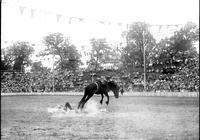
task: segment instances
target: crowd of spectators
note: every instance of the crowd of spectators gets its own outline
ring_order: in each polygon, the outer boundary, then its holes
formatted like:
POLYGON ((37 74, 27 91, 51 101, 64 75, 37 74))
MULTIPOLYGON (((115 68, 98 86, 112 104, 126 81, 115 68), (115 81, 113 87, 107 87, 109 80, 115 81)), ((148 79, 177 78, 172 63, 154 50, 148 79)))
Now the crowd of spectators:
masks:
MULTIPOLYGON (((86 76, 81 72, 67 72, 63 72, 52 74, 54 73, 28 73, 6 72, 1 72, 1 93, 28 92, 50 92, 57 91, 61 92, 74 91, 80 91, 82 92, 85 86, 92 82, 92 78, 91 75, 86 76)), ((192 71, 186 67, 179 72, 174 74, 160 74, 156 80, 148 81, 146 84, 146 90, 149 91, 190 91, 192 92, 199 91, 199 72, 198 74, 199 69, 195 70, 194 68, 192 71)), ((143 78, 132 79, 128 78, 126 79, 115 76, 116 77, 111 80, 115 80, 119 85, 123 87, 125 91, 143 91, 144 88, 143 83, 143 78)), ((100 79, 104 79, 101 76, 100 79)))

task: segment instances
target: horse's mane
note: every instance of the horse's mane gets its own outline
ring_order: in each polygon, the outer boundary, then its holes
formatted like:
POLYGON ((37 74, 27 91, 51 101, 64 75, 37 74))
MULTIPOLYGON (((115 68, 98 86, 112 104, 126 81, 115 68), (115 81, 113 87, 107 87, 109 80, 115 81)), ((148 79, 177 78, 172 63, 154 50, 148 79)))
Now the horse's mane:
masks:
POLYGON ((99 80, 94 81, 101 84, 103 83, 99 80))
POLYGON ((108 85, 112 87, 116 87, 117 85, 114 81, 110 81, 109 80, 108 85))

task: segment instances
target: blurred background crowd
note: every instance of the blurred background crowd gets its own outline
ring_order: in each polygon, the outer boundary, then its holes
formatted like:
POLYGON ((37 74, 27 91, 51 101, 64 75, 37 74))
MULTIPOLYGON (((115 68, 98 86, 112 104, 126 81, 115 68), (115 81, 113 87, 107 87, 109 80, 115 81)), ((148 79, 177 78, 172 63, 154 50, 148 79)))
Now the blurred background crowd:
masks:
MULTIPOLYGON (((145 80, 141 77, 133 78, 117 74, 116 72, 110 71, 111 74, 115 73, 115 76, 104 75, 98 76, 90 72, 85 72, 79 71, 77 72, 64 72, 58 73, 53 76, 53 73, 39 73, 35 74, 31 73, 7 72, 4 72, 1 76, 2 80, 1 85, 1 92, 5 93, 28 92, 66 92, 68 91, 83 92, 85 86, 86 86, 97 79, 102 81, 106 79, 109 80, 113 80, 117 82, 125 91, 144 91, 143 80, 145 80)), ((175 74, 160 74, 156 80, 148 80, 146 83, 146 91, 151 92, 164 91, 168 92, 179 91, 184 91, 195 92, 199 91, 199 78, 197 69, 190 73, 186 68, 175 74)), ((105 72, 108 73, 110 72, 105 72)))

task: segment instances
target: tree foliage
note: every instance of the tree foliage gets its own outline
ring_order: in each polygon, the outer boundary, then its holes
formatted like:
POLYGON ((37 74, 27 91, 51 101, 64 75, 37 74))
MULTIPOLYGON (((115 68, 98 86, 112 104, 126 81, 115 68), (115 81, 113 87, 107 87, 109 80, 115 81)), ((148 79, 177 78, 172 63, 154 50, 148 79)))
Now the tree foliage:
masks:
POLYGON ((198 30, 199 30, 196 25, 189 23, 182 28, 178 31, 175 32, 174 35, 169 38, 162 39, 153 49, 151 56, 152 63, 153 63, 152 67, 154 70, 155 71, 165 73, 169 73, 173 74, 180 71, 181 69, 187 65, 190 61, 194 60, 194 58, 197 58, 198 54, 194 45, 194 43, 198 38, 198 30))
POLYGON ((39 62, 33 62, 31 68, 31 72, 33 73, 46 72, 50 71, 50 69, 46 67, 44 67, 41 61, 37 61, 39 62))
POLYGON ((12 70, 12 61, 10 56, 6 54, 6 49, 4 48, 2 49, 1 50, 1 71, 7 71, 12 70))
POLYGON ((91 42, 92 49, 91 54, 91 58, 88 62, 88 68, 95 71, 101 69, 103 64, 109 63, 110 60, 111 62, 112 56, 112 51, 111 47, 107 44, 106 39, 96 39, 94 38, 90 40, 91 42))
POLYGON ((149 25, 143 22, 136 22, 132 24, 129 29, 125 34, 125 35, 127 42, 127 46, 123 49, 123 53, 122 58, 124 68, 125 68, 131 73, 134 71, 142 72, 144 61, 143 57, 144 53, 144 47, 145 49, 145 57, 147 61, 146 62, 147 66, 150 63, 149 58, 151 52, 156 43, 154 37, 153 39, 153 35, 149 32, 148 27, 149 25))
POLYGON ((59 58, 55 63, 57 69, 60 70, 74 70, 78 68, 82 63, 80 59, 81 55, 78 52, 76 48, 77 47, 70 43, 70 40, 64 37, 63 34, 59 33, 53 33, 55 34, 51 34, 45 37, 43 43, 44 41, 45 46, 47 47, 44 51, 40 52, 39 56, 53 55, 54 56, 59 58))
POLYGON ((12 70, 17 71, 23 72, 25 67, 25 66, 29 66, 31 64, 31 60, 30 57, 33 53, 34 52, 34 48, 27 42, 17 42, 7 48, 3 53, 4 53, 3 56, 4 59, 3 59, 5 66, 8 66, 8 68, 11 68, 12 65, 12 70))

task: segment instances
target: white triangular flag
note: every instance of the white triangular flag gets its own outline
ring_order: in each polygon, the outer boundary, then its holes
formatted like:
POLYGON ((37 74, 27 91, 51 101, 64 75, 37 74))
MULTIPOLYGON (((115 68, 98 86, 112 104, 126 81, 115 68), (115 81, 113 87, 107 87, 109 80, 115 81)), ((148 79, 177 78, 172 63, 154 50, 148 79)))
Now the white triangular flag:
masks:
POLYGON ((170 26, 171 25, 167 25, 167 30, 170 26))
POLYGON ((72 18, 70 16, 69 18, 69 24, 71 24, 71 22, 72 18))
POLYGON ((22 15, 23 15, 23 13, 25 9, 25 7, 24 6, 20 6, 19 8, 22 15))
POLYGON ((57 23, 58 22, 59 22, 60 19, 62 15, 58 14, 56 14, 57 23))
POLYGON ((159 33, 162 27, 162 25, 159 25, 159 33))
POLYGON ((34 17, 36 10, 37 9, 31 9, 31 17, 34 17))

